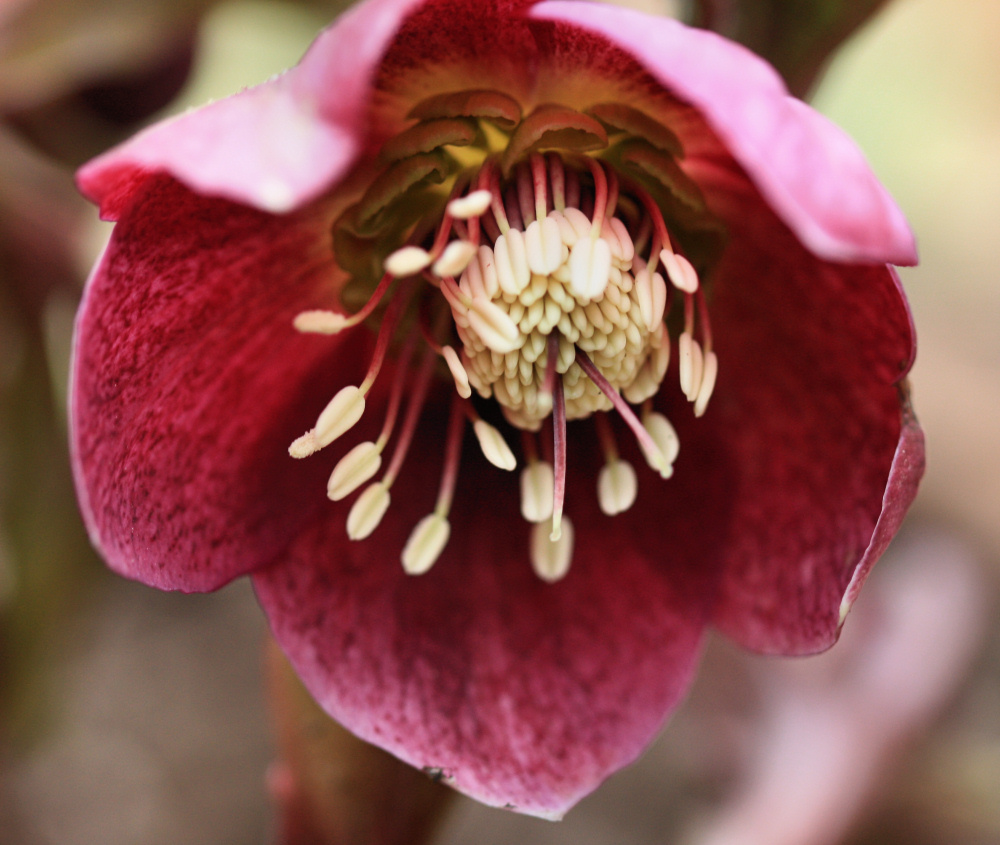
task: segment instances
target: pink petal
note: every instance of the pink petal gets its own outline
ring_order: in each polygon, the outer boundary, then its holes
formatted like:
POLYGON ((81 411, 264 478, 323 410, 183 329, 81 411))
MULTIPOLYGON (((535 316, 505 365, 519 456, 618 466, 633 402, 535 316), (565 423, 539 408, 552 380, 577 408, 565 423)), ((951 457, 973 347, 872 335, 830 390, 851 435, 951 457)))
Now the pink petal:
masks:
POLYGON ((719 541, 683 516, 684 496, 696 496, 710 513, 725 508, 703 492, 722 482, 718 463, 692 467, 673 490, 645 471, 640 478, 644 506, 610 520, 597 512, 594 482, 600 453, 595 444, 572 440, 569 513, 578 533, 570 574, 553 586, 535 577, 528 562, 528 527, 519 516, 514 481, 467 450, 451 521, 454 535, 440 558, 428 574, 413 578, 403 574, 398 555, 412 526, 432 509, 441 457, 440 424, 431 424, 393 492, 392 506, 372 538, 356 544, 346 540, 343 527, 347 505, 331 505, 327 516, 303 531, 282 562, 254 575, 256 590, 278 640, 310 690, 331 715, 354 732, 416 766, 442 773, 449 783, 478 800, 540 816, 557 817, 611 773, 634 759, 648 744, 689 683, 711 595, 712 567, 701 558, 719 541))
POLYGON ((894 272, 888 267, 834 264, 815 260, 763 207, 753 209, 746 196, 726 196, 721 181, 711 188, 722 205, 739 202, 745 211, 741 222, 731 219, 731 246, 718 270, 711 310, 721 371, 712 403, 703 421, 719 426, 720 444, 738 469, 715 624, 749 648, 770 652, 797 653, 821 650, 835 640, 841 621, 841 602, 853 577, 847 607, 876 558, 886 546, 913 497, 923 468, 923 439, 912 414, 902 418, 899 381, 910 367, 914 345, 911 319, 894 272))
POLYGON ((916 264, 915 243, 902 214, 871 171, 861 152, 847 135, 821 115, 790 95, 774 70, 750 51, 713 33, 688 28, 676 21, 603 4, 547 0, 531 9, 533 18, 564 22, 598 34, 636 58, 669 91, 698 110, 782 220, 814 254, 831 260, 904 264, 916 264))
POLYGON ((77 324, 71 410, 75 469, 83 513, 94 542, 115 570, 161 588, 208 590, 275 558, 304 518, 323 501, 324 466, 293 463, 287 452, 288 442, 303 431, 337 388, 358 376, 358 354, 335 341, 299 336, 290 324, 297 311, 331 304, 333 278, 326 250, 326 217, 315 208, 294 217, 278 218, 223 201, 200 198, 162 176, 141 187, 142 214, 130 214, 117 224, 110 245, 89 283, 77 324), (339 355, 336 368, 325 364, 331 354, 339 355))
POLYGON ((117 219, 125 202, 150 173, 167 172, 200 194, 231 199, 263 210, 280 213, 302 206, 332 187, 362 153, 370 86, 379 61, 401 20, 417 0, 372 0, 345 13, 335 25, 320 35, 298 66, 263 84, 155 126, 87 164, 77 173, 81 192, 100 205, 105 219, 117 219))

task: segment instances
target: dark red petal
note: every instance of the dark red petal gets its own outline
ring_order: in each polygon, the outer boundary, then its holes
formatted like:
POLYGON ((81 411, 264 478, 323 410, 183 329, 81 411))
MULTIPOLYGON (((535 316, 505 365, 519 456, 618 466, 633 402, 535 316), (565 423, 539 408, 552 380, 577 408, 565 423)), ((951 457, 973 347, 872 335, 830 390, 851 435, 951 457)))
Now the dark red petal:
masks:
POLYGON ((640 501, 633 510, 611 520, 596 509, 595 480, 599 453, 585 423, 575 423, 572 443, 568 512, 577 530, 573 564, 564 580, 549 586, 533 575, 527 554, 529 529, 517 513, 516 478, 486 465, 481 456, 467 449, 452 518, 452 538, 441 558, 425 576, 405 576, 398 557, 411 527, 432 508, 443 446, 427 428, 411 464, 392 491, 393 502, 382 524, 370 539, 354 544, 344 538, 345 505, 330 505, 328 518, 311 524, 281 563, 254 575, 255 586, 278 639, 308 687, 331 715, 355 732, 414 765, 441 772, 455 787, 481 801, 543 816, 558 816, 607 776, 635 758, 650 741, 689 683, 711 598, 714 573, 701 556, 715 551, 719 534, 713 527, 684 520, 686 497, 701 501, 704 514, 724 519, 725 497, 709 498, 728 470, 705 449, 676 487, 642 471, 640 501))
POLYGON ((334 391, 356 374, 322 366, 333 352, 348 367, 358 356, 346 341, 299 336, 290 324, 297 311, 331 304, 335 293, 324 213, 316 207, 293 217, 274 217, 223 201, 200 198, 163 176, 144 185, 134 207, 116 226, 110 245, 89 283, 77 324, 71 407, 72 438, 80 503, 93 540, 116 571, 162 588, 208 590, 275 558, 314 504, 323 499, 322 465, 289 467, 288 443, 306 428, 334 391))
POLYGON ((922 436, 911 415, 902 420, 899 383, 913 359, 914 340, 910 315, 894 272, 886 266, 838 265, 813 258, 737 177, 729 179, 704 171, 701 176, 730 225, 730 245, 716 274, 710 306, 720 365, 715 395, 704 420, 720 427, 723 447, 738 467, 716 624, 747 647, 768 652, 795 653, 818 651, 834 642, 841 622, 841 602, 853 576, 852 594, 897 527, 912 497, 923 468, 922 436), (740 217, 725 206, 743 209, 740 217))

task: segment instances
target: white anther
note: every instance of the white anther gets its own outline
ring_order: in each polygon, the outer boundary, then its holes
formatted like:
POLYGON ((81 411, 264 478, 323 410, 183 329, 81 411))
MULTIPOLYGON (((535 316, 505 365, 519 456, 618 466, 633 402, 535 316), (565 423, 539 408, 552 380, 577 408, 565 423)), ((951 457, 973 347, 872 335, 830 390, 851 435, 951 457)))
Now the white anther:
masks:
POLYGON ((432 261, 431 255, 425 250, 416 246, 405 246, 393 252, 385 259, 383 266, 386 272, 397 278, 403 278, 418 273, 430 265, 432 261))
POLYGON ((510 471, 516 467, 516 459, 499 430, 480 418, 473 423, 473 429, 483 454, 490 463, 499 468, 510 471))
POLYGON ((497 353, 505 354, 521 347, 524 337, 517 325, 506 312, 490 300, 481 297, 472 299, 467 315, 470 327, 480 338, 485 345, 497 353))
POLYGON ((696 340, 692 339, 691 344, 691 363, 690 390, 686 395, 689 401, 694 402, 698 394, 703 380, 704 364, 703 352, 700 343, 696 340))
POLYGON ((483 287, 487 298, 493 299, 499 291, 499 283, 495 257, 492 249, 485 245, 481 245, 478 250, 478 262, 482 277, 483 287))
POLYGON ((522 232, 513 228, 505 234, 500 235, 494 245, 494 251, 496 267, 500 289, 511 295, 518 295, 527 287, 531 280, 531 272, 528 262, 525 242, 522 232))
POLYGON ((492 193, 488 190, 476 190, 463 197, 455 199, 449 202, 446 209, 447 214, 454 218, 463 220, 481 216, 490 207, 492 200, 492 193))
POLYGON ((538 577, 547 582, 552 583, 560 580, 567 574, 572 557, 574 533, 572 524, 568 518, 563 517, 561 536, 555 542, 550 538, 549 525, 543 522, 532 526, 530 542, 530 557, 533 568, 538 577))
POLYGON ((418 575, 427 572, 437 560, 448 541, 450 534, 450 524, 444 516, 434 513, 423 518, 412 531, 402 552, 402 566, 409 575, 418 575))
MULTIPOLYGON (((680 445, 678 435, 666 416, 658 412, 651 412, 643 416, 643 424, 652 439, 659 449, 662 456, 668 464, 672 465, 678 456, 680 445)), ((647 460, 652 468, 657 469, 652 460, 646 455, 647 460)))
POLYGON ((553 511, 554 471, 552 465, 544 461, 536 461, 523 469, 520 478, 521 506, 521 512, 524 519, 533 523, 540 523, 550 519, 553 511))
POLYGON ((298 332, 332 335, 337 333, 350 324, 349 318, 342 314, 326 310, 310 310, 299 313, 293 320, 293 326, 298 332))
POLYGON ((634 244, 623 221, 613 216, 608 222, 612 230, 615 234, 620 245, 620 254, 618 257, 623 263, 628 264, 633 261, 635 254, 634 244))
POLYGON ((329 402, 318 418, 314 428, 315 437, 320 448, 330 444, 357 423, 365 410, 365 396, 357 386, 350 385, 341 389, 329 402))
POLYGON ((333 501, 339 501, 352 493, 376 474, 381 465, 381 450, 374 442, 365 441, 352 448, 336 465, 328 481, 327 490, 328 498, 333 501))
POLYGON ((678 344, 679 380, 682 393, 684 393, 686 397, 690 397, 693 372, 693 356, 692 347, 694 342, 690 333, 685 331, 679 336, 678 344))
POLYGON ((348 515, 346 527, 348 536, 351 540, 360 540, 369 536, 379 524, 390 504, 390 497, 388 489, 384 482, 376 482, 365 489, 353 505, 348 515))
POLYGON ((311 429, 291 443, 288 450, 291 457, 299 459, 307 457, 313 454, 321 448, 320 444, 316 440, 315 432, 311 429))
POLYGON ((563 253, 564 248, 557 220, 547 216, 542 220, 537 220, 529 224, 524 234, 528 266, 532 272, 546 277, 557 270, 564 260, 563 253))
POLYGON ((621 513, 629 509, 636 500, 637 492, 637 479, 636 474, 631 464, 624 460, 616 459, 607 463, 600 471, 597 484, 598 500, 602 512, 609 516, 621 513))
POLYGON ((701 384, 697 393, 693 410, 696 417, 703 416, 714 389, 718 370, 717 355, 712 351, 705 353, 701 384))
POLYGON ((563 210, 562 215, 570 225, 575 235, 574 243, 578 240, 590 237, 592 226, 592 221, 579 209, 574 207, 570 207, 563 210))
POLYGON ((441 255, 434 263, 431 271, 440 278, 447 277, 457 277, 464 271, 477 253, 477 247, 468 241, 456 240, 451 242, 446 246, 441 255))
POLYGON ((461 361, 455 349, 450 346, 446 346, 442 348, 442 355, 454 379, 456 390, 460 397, 468 399, 471 395, 471 390, 468 373, 461 361))
POLYGON ((654 332, 662 322, 665 310, 667 295, 667 288, 663 277, 657 272, 650 274, 648 268, 644 267, 635 274, 635 288, 641 316, 643 323, 649 332, 654 332))
POLYGON ((575 295, 584 300, 594 300, 602 295, 608 283, 611 267, 611 252, 607 242, 600 238, 595 239, 587 237, 580 240, 575 244, 570 254, 569 263, 571 276, 570 281, 570 288, 575 295))
POLYGON ((689 261, 682 255, 672 252, 666 248, 660 251, 660 259, 670 280, 675 287, 686 293, 693 293, 697 291, 699 284, 697 273, 689 261))

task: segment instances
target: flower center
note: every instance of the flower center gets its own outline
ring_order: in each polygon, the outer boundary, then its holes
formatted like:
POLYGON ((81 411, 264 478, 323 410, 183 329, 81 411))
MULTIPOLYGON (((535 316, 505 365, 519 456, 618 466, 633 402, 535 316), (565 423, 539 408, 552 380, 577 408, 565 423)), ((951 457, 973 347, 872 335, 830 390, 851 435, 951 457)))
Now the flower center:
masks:
POLYGON ((480 417, 481 402, 496 402, 510 426, 522 432, 521 512, 533 526, 529 557, 539 576, 552 582, 566 575, 572 554, 573 530, 564 513, 568 420, 593 419, 606 460, 597 482, 598 504, 610 516, 630 508, 638 494, 635 469, 618 455, 610 411, 630 428, 650 466, 668 479, 680 447, 672 425, 651 403, 665 379, 676 334, 680 389, 701 417, 713 391, 717 368, 703 291, 695 265, 709 270, 718 246, 719 228, 694 185, 676 162, 683 149, 670 131, 641 112, 618 104, 597 105, 583 113, 560 106, 542 105, 524 118, 517 102, 495 91, 467 91, 431 97, 410 112, 417 123, 383 145, 380 171, 359 200, 334 226, 334 248, 339 264, 353 275, 343 294, 360 305, 351 317, 334 311, 305 311, 294 320, 298 331, 332 335, 381 313, 375 350, 365 381, 340 390, 312 427, 289 447, 293 457, 304 457, 333 442, 358 421, 390 347, 397 347, 398 365, 380 438, 356 445, 336 465, 326 491, 333 501, 350 495, 377 475, 405 396, 409 399, 390 463, 381 480, 367 486, 351 508, 346 527, 351 539, 364 539, 376 529, 390 502, 389 491, 405 460, 439 358, 455 384, 438 500, 433 512, 416 526, 401 556, 405 570, 415 575, 431 568, 446 544, 464 423, 468 419, 489 463, 509 471, 518 464, 501 431, 480 417), (427 351, 412 373, 410 364, 421 336, 427 351), (551 441, 541 436, 547 420, 552 424, 551 441))

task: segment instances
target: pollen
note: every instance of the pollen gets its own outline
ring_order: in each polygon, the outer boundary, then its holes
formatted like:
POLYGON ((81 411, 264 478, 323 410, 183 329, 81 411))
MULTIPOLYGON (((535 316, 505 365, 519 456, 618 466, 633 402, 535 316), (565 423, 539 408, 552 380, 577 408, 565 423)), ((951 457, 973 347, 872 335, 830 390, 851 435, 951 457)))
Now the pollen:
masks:
POLYGON ((523 466, 511 485, 530 530, 525 554, 538 577, 553 584, 570 573, 574 540, 566 487, 571 432, 581 425, 594 425, 605 459, 591 493, 609 520, 633 507, 643 493, 635 466, 620 455, 615 429, 627 428, 649 466, 666 480, 680 456, 680 440, 661 406, 678 404, 662 398, 673 362, 676 380, 670 394, 689 402, 694 418, 705 414, 717 383, 719 362, 713 348, 704 274, 712 265, 712 237, 718 226, 677 160, 684 150, 667 127, 625 105, 597 104, 585 113, 554 104, 542 104, 523 117, 520 105, 500 92, 478 91, 436 96, 412 109, 415 125, 387 143, 380 160, 388 163, 363 196, 333 227, 337 260, 353 274, 343 296, 364 291, 364 304, 351 314, 318 310, 299 313, 293 324, 302 334, 331 335, 373 320, 379 329, 372 361, 363 383, 344 387, 329 400, 313 427, 288 448, 292 457, 305 458, 341 439, 365 415, 367 395, 390 353, 397 364, 380 437, 350 447, 336 463, 326 489, 335 503, 361 491, 347 513, 347 536, 359 542, 375 533, 391 506, 390 490, 402 470, 434 379, 442 378, 454 388, 437 499, 430 513, 416 524, 399 556, 405 573, 416 576, 434 567, 448 545, 464 432, 470 427, 484 459, 475 471, 508 473, 523 466), (388 462, 382 456, 391 440, 395 444, 388 462))

